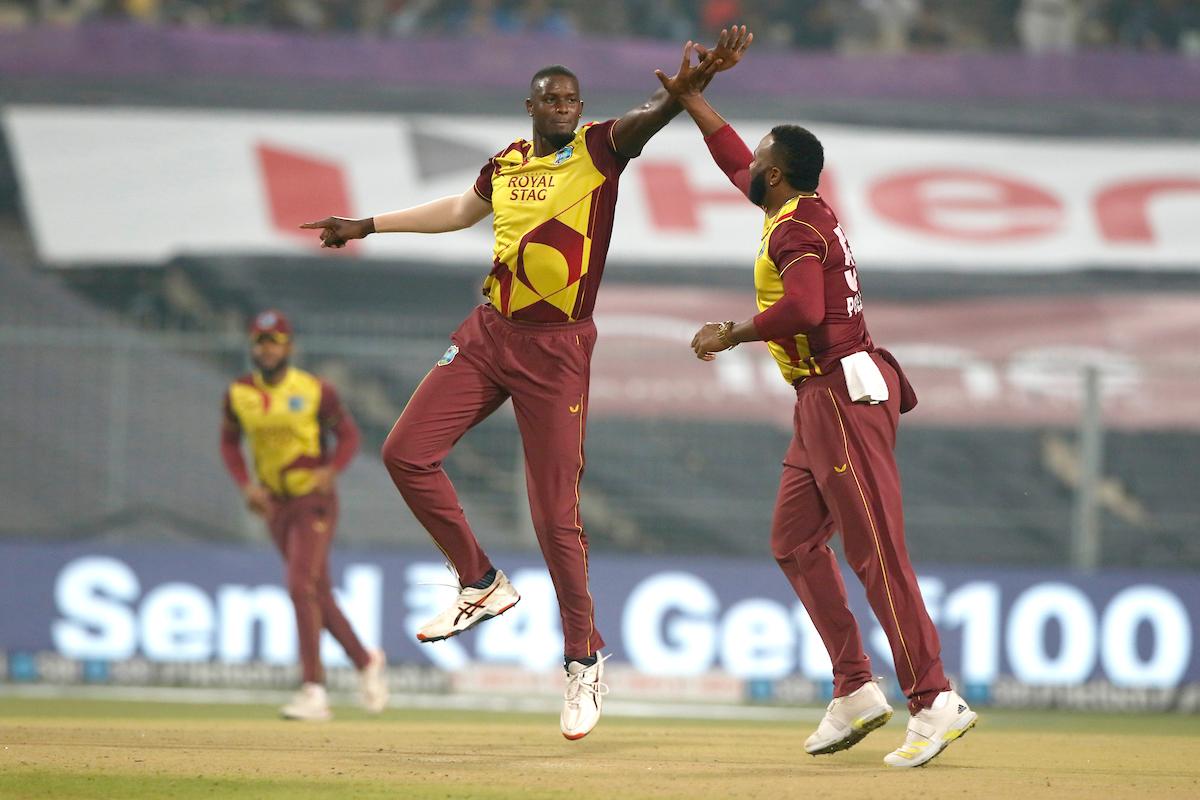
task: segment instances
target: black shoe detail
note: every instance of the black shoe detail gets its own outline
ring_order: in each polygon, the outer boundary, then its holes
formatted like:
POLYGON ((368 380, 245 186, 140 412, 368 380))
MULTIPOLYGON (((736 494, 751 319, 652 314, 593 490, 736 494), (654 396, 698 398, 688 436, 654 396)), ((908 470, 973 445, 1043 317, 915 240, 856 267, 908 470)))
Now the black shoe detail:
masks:
POLYGON ((513 603, 496 614, 486 614, 476 619, 464 628, 453 631, 443 636, 424 638, 418 637, 418 641, 422 643, 430 643, 447 639, 469 630, 483 622, 493 618, 502 614, 516 605, 520 600, 519 596, 513 603))
POLYGON ((574 658, 568 657, 564 658, 564 669, 568 668, 570 663, 574 662, 582 665, 585 667, 589 667, 594 666, 597 662, 597 656, 594 655, 586 658, 574 658))
POLYGON ((497 572, 496 568, 493 567, 478 581, 470 585, 469 588, 480 589, 486 589, 492 585, 496 578, 497 572))
POLYGON ((892 717, 893 713, 885 713, 867 722, 861 730, 852 729, 846 738, 835 742, 819 750, 809 753, 813 756, 830 754, 849 749, 862 740, 870 733, 886 724, 892 717))

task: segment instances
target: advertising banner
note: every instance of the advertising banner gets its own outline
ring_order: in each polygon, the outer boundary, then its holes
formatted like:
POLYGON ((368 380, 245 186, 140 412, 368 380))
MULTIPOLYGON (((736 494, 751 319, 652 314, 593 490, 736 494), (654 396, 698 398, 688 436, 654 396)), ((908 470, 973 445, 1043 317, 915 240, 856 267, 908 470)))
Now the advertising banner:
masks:
MULTIPOLYGON (((866 318, 875 343, 894 352, 915 387, 920 402, 903 424, 947 426, 1008 425, 1078 425, 1084 396, 1083 368, 1093 365, 1098 371, 1106 426, 1123 429, 1195 428, 1200 422, 1200 366, 1196 363, 1197 311, 1195 300, 1166 293, 992 297, 939 302, 893 302, 872 300, 869 276, 861 276, 866 318)), ((629 416, 772 421, 787 430, 791 428, 795 393, 764 346, 752 343, 722 353, 711 363, 698 361, 688 346, 700 323, 711 320, 746 319, 756 313, 749 273, 743 291, 609 284, 598 298, 595 317, 600 337, 594 360, 590 397, 592 414, 629 416)))
MULTIPOLYGON (((467 191, 489 156, 530 132, 527 117, 301 113, 10 106, 4 112, 5 128, 39 253, 48 264, 155 263, 186 253, 315 253, 317 238, 296 228, 301 222, 332 215, 365 216, 467 191)), ((854 127, 820 123, 810 125, 824 143, 827 158, 820 191, 837 211, 864 275, 876 269, 1026 272, 1092 267, 1130 269, 1199 269, 1200 143, 1175 141, 1068 140, 854 127)), ((628 267, 648 263, 707 267, 750 266, 760 233, 762 213, 738 194, 714 165, 695 127, 683 118, 658 135, 622 175, 611 261, 628 267)), ((492 263, 487 221, 468 231, 436 236, 376 236, 339 254, 470 262, 484 270, 492 263)), ((752 148, 773 124, 804 120, 736 121, 736 128, 752 148)), ((513 109, 519 109, 524 93, 514 88, 513 109)))
MULTIPOLYGON (((130 546, 0 544, 0 648, 12 653, 50 651, 78 660, 292 664, 297 659, 293 613, 276 557, 270 552, 213 546, 130 546)), ((1074 690, 1088 686, 1168 692, 1200 681, 1200 665, 1195 657, 1194 630, 1200 618, 1200 577, 1184 573, 1113 571, 1086 576, 1051 570, 921 567, 918 572, 925 601, 940 632, 947 671, 978 697, 999 686, 1009 691, 1074 690)), ((748 681, 783 681, 801 677, 828 686, 830 661, 805 612, 776 566, 765 556, 760 560, 679 557, 593 556, 590 571, 598 625, 614 658, 644 675, 685 679, 717 672, 748 681)), ((453 599, 457 584, 441 562, 423 553, 336 553, 332 578, 343 607, 366 642, 384 647, 393 663, 423 665, 450 671, 507 664, 538 672, 561 664, 561 630, 553 589, 542 563, 527 555, 494 557, 523 595, 518 606, 464 636, 420 646, 413 635, 420 624, 453 599)), ((852 574, 846 579, 876 674, 891 674, 889 648, 852 574)), ((326 635, 325 656, 328 664, 345 663, 340 651, 326 635)))

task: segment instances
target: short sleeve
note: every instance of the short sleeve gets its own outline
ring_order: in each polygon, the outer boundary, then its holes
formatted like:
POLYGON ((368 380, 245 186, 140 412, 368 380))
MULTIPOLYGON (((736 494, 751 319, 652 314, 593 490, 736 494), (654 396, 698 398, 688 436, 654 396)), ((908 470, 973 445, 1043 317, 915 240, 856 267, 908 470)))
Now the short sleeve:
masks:
POLYGON ((818 231, 809 224, 789 218, 777 226, 771 235, 768 251, 772 261, 782 275, 793 265, 805 258, 813 258, 819 263, 823 263, 827 253, 827 244, 818 231))
POLYGON ((492 197, 492 179, 496 170, 496 162, 494 156, 484 164, 474 184, 474 189, 477 195, 486 202, 491 203, 492 197))
POLYGON ((617 121, 615 118, 599 123, 590 123, 585 127, 584 134, 586 144, 590 156, 597 169, 607 178, 616 178, 621 174, 628 164, 630 159, 617 151, 613 137, 613 129, 617 121))

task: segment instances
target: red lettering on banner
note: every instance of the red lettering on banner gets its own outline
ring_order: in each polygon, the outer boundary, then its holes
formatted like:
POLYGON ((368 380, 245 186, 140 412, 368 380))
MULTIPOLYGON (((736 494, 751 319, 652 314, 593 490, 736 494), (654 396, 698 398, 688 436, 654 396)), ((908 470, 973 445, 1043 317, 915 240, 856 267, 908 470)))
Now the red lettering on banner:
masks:
POLYGON ((699 211, 703 206, 716 203, 725 204, 746 202, 745 198, 732 187, 720 189, 697 189, 691 184, 684 166, 680 162, 657 161, 647 161, 640 165, 639 174, 642 180, 652 224, 657 228, 670 231, 697 231, 701 229, 699 211))
MULTIPOLYGON (((350 216, 352 210, 343 169, 336 163, 316 159, 260 143, 255 147, 270 209, 271 222, 278 232, 293 238, 298 237, 318 248, 321 242, 313 230, 299 230, 300 223, 321 219, 331 215, 350 216)), ((349 242, 346 249, 357 247, 355 242, 349 242)))
POLYGON ((991 241, 1041 236, 1051 233, 1061 225, 1064 210, 1058 199, 1035 185, 980 171, 956 169, 942 169, 909 172, 879 181, 868 192, 869 201, 882 216, 902 226, 949 238, 974 241, 991 241))
MULTIPOLYGON (((717 189, 699 189, 693 186, 684 165, 679 162, 646 160, 638 166, 652 223, 655 227, 666 230, 695 232, 701 229, 700 212, 703 207, 714 204, 738 204, 749 202, 732 185, 717 189)), ((835 184, 831 171, 827 167, 822 174, 820 184, 821 195, 837 214, 835 184)))
POLYGON ((1100 230, 1106 240, 1121 242, 1153 242, 1154 237, 1149 222, 1148 209, 1149 201, 1160 193, 1186 191, 1200 191, 1200 179, 1185 179, 1161 178, 1128 181, 1110 186, 1101 191, 1095 200, 1095 209, 1100 230))

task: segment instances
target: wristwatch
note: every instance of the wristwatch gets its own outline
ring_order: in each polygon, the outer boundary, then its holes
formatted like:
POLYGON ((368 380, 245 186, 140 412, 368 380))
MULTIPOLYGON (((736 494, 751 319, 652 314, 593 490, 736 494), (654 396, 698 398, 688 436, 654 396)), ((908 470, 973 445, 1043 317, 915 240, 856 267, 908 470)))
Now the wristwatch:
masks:
POLYGON ((735 323, 731 320, 721 323, 717 330, 716 334, 718 341, 725 345, 727 349, 732 349, 739 344, 731 339, 731 332, 735 323))

